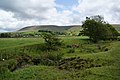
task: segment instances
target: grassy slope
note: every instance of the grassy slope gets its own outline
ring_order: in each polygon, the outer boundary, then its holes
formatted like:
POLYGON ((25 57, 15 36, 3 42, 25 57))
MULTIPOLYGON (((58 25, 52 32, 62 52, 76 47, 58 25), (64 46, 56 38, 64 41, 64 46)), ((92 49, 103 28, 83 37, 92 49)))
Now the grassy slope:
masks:
POLYGON ((102 67, 98 68, 92 68, 90 69, 92 73, 91 72, 91 76, 90 74, 87 78, 90 78, 88 79, 93 80, 95 78, 100 78, 97 80, 104 80, 102 79, 107 80, 105 79, 110 80, 119 80, 120 78, 120 51, 119 53, 120 49, 120 42, 116 42, 111 46, 114 48, 110 49, 112 50, 106 53, 103 53, 99 54, 99 53, 95 55, 97 57, 105 60, 109 60, 111 65, 109 66, 102 67))
MULTIPOLYGON (((115 42, 111 43, 112 48, 111 49, 111 50, 107 52, 103 52, 92 54, 82 54, 82 53, 80 54, 76 53, 72 54, 68 54, 64 55, 64 59, 65 58, 76 56, 79 56, 83 58, 88 58, 97 59, 99 58, 102 62, 105 61, 109 62, 110 65, 108 66, 98 67, 90 68, 85 70, 72 71, 60 70, 53 66, 40 66, 42 65, 28 67, 28 68, 21 69, 14 72, 9 72, 3 75, 4 77, 4 78, 0 80, 9 80, 7 79, 12 80, 81 80, 79 79, 84 80, 119 80, 120 78, 120 51, 119 53, 120 49, 120 42, 115 42)), ((72 37, 70 38, 66 37, 68 38, 63 37, 62 39, 64 39, 65 43, 68 44, 72 44, 76 43, 76 44, 81 42, 82 44, 83 40, 81 40, 77 37, 72 37)), ((14 38, 13 40, 11 39, 7 40, 7 39, 2 43, 0 40, 1 44, 6 44, 7 45, 3 47, 6 48, 6 46, 7 46, 11 45, 9 43, 13 46, 13 43, 15 47, 15 45, 19 45, 18 43, 22 41, 19 38, 16 43, 16 38, 14 43, 14 38), (9 40, 9 42, 8 44, 7 41, 8 43, 9 40)), ((23 39, 23 44, 27 44, 26 41, 26 40, 31 42, 35 40, 34 39, 30 38, 29 39, 27 38, 28 39, 23 39)), ((38 40, 39 43, 39 39, 36 40, 36 41, 38 40)))

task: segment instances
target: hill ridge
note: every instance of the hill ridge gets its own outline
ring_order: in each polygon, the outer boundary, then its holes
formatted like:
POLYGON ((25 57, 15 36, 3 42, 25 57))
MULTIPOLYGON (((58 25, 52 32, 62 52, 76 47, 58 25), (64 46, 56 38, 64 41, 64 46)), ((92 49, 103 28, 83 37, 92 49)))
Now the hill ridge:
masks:
POLYGON ((82 25, 75 25, 65 26, 51 25, 35 25, 31 26, 28 26, 23 28, 17 31, 30 31, 34 30, 32 31, 37 30, 46 30, 55 31, 59 31, 64 30, 62 31, 67 30, 73 27, 80 27, 82 25))

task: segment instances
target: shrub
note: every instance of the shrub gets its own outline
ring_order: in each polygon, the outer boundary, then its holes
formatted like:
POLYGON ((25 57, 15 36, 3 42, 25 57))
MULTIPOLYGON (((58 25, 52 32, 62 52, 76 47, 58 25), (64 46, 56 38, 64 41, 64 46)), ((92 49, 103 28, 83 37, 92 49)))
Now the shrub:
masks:
POLYGON ((62 46, 62 42, 61 39, 57 38, 54 34, 50 33, 43 33, 42 36, 45 41, 45 45, 42 47, 46 47, 44 49, 48 50, 46 51, 55 50, 60 50, 58 49, 62 46))

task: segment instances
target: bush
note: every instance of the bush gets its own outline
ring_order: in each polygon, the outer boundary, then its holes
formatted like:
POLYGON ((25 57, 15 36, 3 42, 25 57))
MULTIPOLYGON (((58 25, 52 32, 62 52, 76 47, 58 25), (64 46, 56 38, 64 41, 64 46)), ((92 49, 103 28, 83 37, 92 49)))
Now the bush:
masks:
POLYGON ((54 34, 50 33, 43 33, 42 36, 45 41, 45 45, 43 45, 43 49, 46 49, 46 51, 55 50, 59 50, 59 49, 62 45, 63 44, 61 40, 62 39, 57 38, 54 34))

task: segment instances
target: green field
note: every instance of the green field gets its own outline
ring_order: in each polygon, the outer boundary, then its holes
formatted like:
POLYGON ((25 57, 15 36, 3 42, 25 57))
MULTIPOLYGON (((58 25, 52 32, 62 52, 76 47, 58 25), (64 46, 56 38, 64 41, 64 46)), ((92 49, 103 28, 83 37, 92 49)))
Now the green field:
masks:
POLYGON ((89 41, 88 38, 89 37, 80 37, 67 36, 63 37, 58 37, 63 40, 64 45, 61 49, 57 51, 45 52, 40 50, 42 45, 44 42, 45 41, 41 38, 1 38, 0 41, 0 68, 1 66, 0 75, 0 80, 119 80, 120 78, 120 42, 118 41, 108 41, 104 42, 102 41, 96 44, 89 41), (33 65, 31 62, 31 58, 33 59, 37 57, 38 58, 43 58, 47 55, 51 56, 50 55, 51 54, 55 54, 51 57, 57 56, 56 54, 62 54, 62 59, 59 61, 57 61, 61 64, 57 65, 53 65, 53 64, 48 65, 41 63, 37 65, 33 65), (9 71, 17 64, 16 60, 19 60, 17 59, 22 60, 24 59, 25 62, 26 58, 28 61, 21 64, 24 65, 20 67, 13 71, 9 71), (80 47, 76 47, 76 45, 78 46, 80 47), (75 48, 74 46, 75 44, 75 48))
POLYGON ((21 46, 28 45, 32 44, 43 43, 43 39, 39 38, 6 38, 8 39, 4 38, 0 38, 0 49, 12 47, 21 46))

